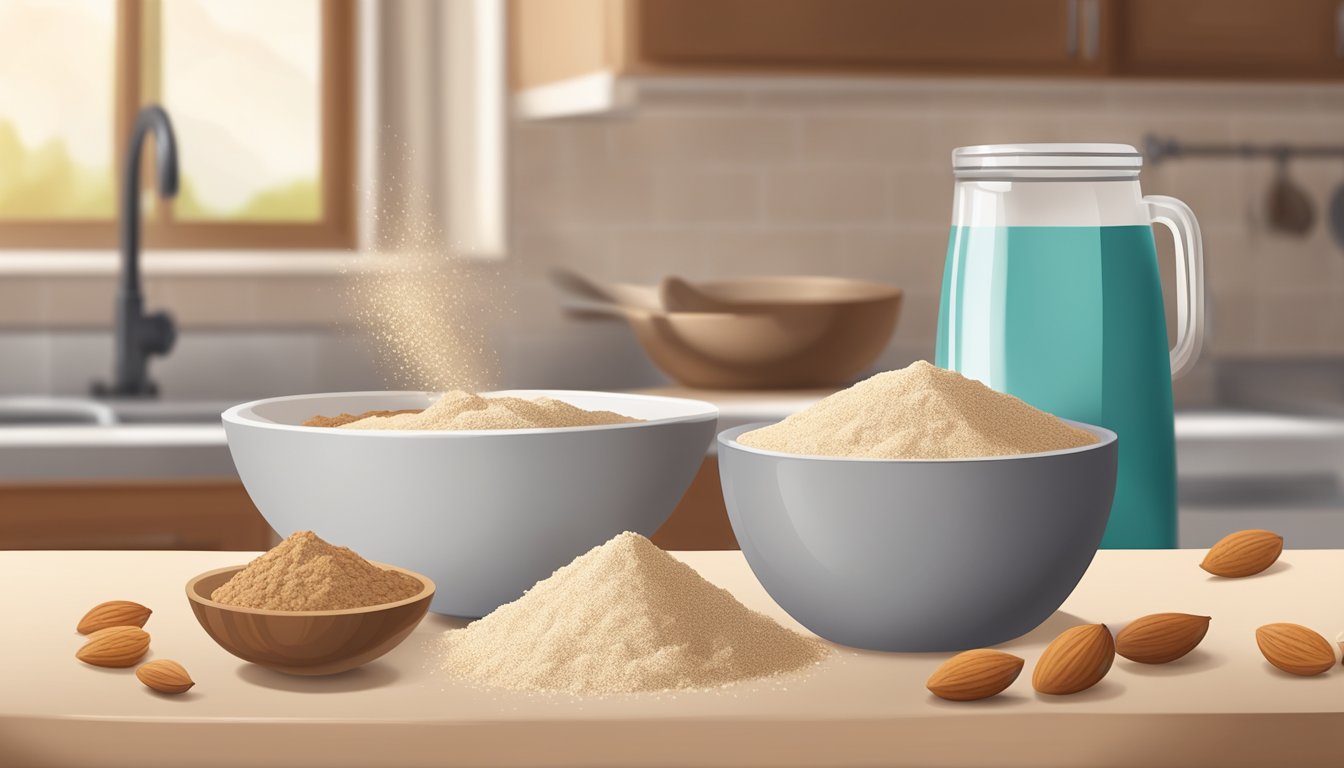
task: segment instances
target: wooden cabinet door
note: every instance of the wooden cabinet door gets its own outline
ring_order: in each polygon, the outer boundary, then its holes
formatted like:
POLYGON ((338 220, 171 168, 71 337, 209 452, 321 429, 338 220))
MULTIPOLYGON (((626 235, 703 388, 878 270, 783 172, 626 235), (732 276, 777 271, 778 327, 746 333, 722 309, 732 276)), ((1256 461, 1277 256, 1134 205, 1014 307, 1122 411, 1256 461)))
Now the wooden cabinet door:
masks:
POLYGON ((1344 76, 1344 52, 1341 48, 1340 26, 1342 9, 1339 0, 1118 0, 1109 20, 1116 26, 1114 61, 1116 75, 1209 78, 1274 78, 1329 79, 1344 76))
POLYGON ((1099 66, 1095 26, 1088 27, 1079 14, 1096 13, 1097 4, 1088 0, 765 0, 715 0, 709 3, 680 0, 635 0, 629 21, 635 41, 636 68, 651 72, 678 70, 754 71, 818 73, 855 71, 920 73, 1033 74, 1085 73, 1099 66))
POLYGON ((58 549, 62 550, 115 549, 268 550, 278 539, 250 500, 239 480, 164 481, 99 482, 0 486, 0 550, 58 549))

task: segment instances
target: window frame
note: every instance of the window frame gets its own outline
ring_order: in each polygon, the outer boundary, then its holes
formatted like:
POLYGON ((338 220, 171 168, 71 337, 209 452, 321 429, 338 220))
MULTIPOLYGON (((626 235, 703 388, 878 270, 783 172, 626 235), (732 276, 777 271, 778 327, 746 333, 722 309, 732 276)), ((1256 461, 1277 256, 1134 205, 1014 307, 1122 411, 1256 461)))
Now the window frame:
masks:
MULTIPOLYGON (((179 221, 172 217, 172 200, 165 201, 159 214, 145 217, 141 227, 144 247, 192 250, 265 249, 351 249, 357 244, 357 214, 355 202, 357 75, 356 0, 321 0, 321 175, 322 217, 315 222, 179 221)), ((116 18, 114 122, 112 134, 114 189, 120 190, 124 169, 124 148, 140 102, 142 23, 146 0, 117 0, 116 18)), ((0 219, 0 249, 27 249, 116 248, 118 231, 116 211, 109 220, 53 219, 44 221, 0 219)), ((147 189, 152 183, 153 173, 142 173, 147 189)))

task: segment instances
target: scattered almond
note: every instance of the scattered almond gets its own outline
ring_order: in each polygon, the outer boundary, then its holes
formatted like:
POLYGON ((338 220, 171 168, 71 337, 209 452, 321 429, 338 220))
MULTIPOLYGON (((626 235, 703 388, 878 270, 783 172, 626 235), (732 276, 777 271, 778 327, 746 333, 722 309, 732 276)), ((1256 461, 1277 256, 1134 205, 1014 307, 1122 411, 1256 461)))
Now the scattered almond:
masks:
POLYGON ((1032 682, 1034 688, 1041 693, 1055 695, 1073 694, 1091 687, 1104 678, 1112 665, 1115 653, 1114 639, 1105 623, 1073 627, 1064 631, 1052 641, 1042 654, 1034 668, 1032 682))
POLYGON ((150 635, 141 628, 133 626, 119 626, 97 630, 90 635, 88 641, 76 653, 77 659, 91 665, 103 667, 128 667, 134 665, 149 649, 150 635))
POLYGON ((1205 637, 1211 617, 1177 613, 1156 613, 1139 618, 1120 631, 1115 638, 1116 652, 1127 659, 1146 664, 1164 664, 1183 657, 1195 648, 1205 637))
POLYGON ((1336 639, 1336 643, 1340 649, 1341 653, 1341 663, 1344 664, 1344 632, 1342 632, 1337 635, 1336 639))
POLYGON ((1014 682, 1024 666, 1024 660, 1011 654, 989 649, 977 649, 961 653, 944 662, 929 679, 926 685, 931 692, 942 698, 955 701, 967 701, 988 698, 1001 692, 1014 682))
POLYGON ((183 666, 175 661, 164 659, 156 659, 140 666, 136 671, 136 677, 144 684, 153 690, 168 694, 178 694, 186 692, 195 684, 183 666))
POLYGON ((1262 572, 1277 560, 1283 549, 1283 537, 1268 530, 1250 529, 1230 534, 1219 541, 1209 550, 1200 567, 1214 575, 1232 578, 1244 577, 1262 572))
POLYGON ((1256 640, 1260 650, 1267 660, 1277 668, 1296 675, 1311 676, 1325 672, 1335 664, 1334 652, 1329 643, 1323 636, 1305 626, 1289 623, 1275 623, 1262 626, 1256 631, 1256 640))
POLYGON ((77 625, 77 632, 87 635, 102 629, 121 626, 143 627, 152 613, 150 609, 133 601, 115 600, 101 603, 88 611, 77 625))

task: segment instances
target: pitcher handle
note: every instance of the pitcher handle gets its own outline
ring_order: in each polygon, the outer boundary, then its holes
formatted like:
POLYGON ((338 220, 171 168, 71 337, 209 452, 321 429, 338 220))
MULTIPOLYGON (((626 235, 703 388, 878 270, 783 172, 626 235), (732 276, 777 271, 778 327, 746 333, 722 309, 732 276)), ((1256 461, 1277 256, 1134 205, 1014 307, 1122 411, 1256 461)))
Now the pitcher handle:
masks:
POLYGON ((1172 233, 1176 249, 1176 267, 1177 329, 1175 346, 1170 351, 1171 374, 1174 380, 1187 373, 1198 359, 1205 333, 1204 271, 1201 232, 1196 218, 1190 207, 1177 198, 1159 195, 1150 195, 1143 198, 1149 209, 1152 220, 1167 227, 1172 233))

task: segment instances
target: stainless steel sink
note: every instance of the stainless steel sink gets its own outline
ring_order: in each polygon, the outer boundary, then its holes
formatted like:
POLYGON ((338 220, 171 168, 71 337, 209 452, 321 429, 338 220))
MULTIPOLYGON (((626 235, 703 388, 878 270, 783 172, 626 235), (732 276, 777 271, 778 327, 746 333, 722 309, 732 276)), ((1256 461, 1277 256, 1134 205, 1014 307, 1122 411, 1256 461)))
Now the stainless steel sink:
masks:
POLYGON ((111 426, 117 422, 116 414, 107 404, 85 399, 36 397, 0 397, 0 427, 7 426, 56 425, 111 426))
POLYGON ((0 397, 0 428, 11 426, 101 426, 167 424, 220 424, 220 413, 232 404, 227 402, 199 401, 115 400, 106 401, 78 398, 26 397, 0 397))
POLYGON ((200 401, 128 401, 113 401, 109 404, 115 414, 117 422, 121 424, 221 424, 220 417, 222 412, 236 403, 230 402, 200 401))
POLYGON ((226 403, 37 397, 0 397, 0 484, 47 484, 89 480, 128 480, 139 482, 156 479, 213 478, 234 482, 236 475, 219 416, 226 403))

